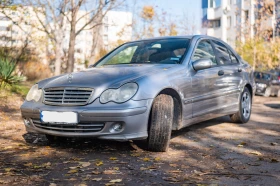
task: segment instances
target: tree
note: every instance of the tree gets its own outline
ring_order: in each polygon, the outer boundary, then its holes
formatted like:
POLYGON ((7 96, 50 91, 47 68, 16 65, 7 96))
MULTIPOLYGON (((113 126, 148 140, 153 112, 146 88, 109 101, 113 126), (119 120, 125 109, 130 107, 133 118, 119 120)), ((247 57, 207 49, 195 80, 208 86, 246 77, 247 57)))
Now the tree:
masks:
POLYGON ((116 0, 97 0, 93 3, 90 3, 90 1, 82 0, 74 1, 76 0, 71 0, 70 4, 69 5, 67 14, 65 16, 70 25, 70 31, 69 46, 68 53, 67 70, 68 74, 74 70, 74 62, 75 44, 77 35, 78 35, 84 30, 91 30, 98 26, 102 25, 102 21, 108 11, 113 9, 119 6, 122 2, 121 0, 118 4, 116 0), (79 16, 78 13, 82 8, 86 8, 88 7, 92 7, 88 10, 85 11, 87 12, 79 16), (84 17, 87 17, 87 20, 85 21, 84 17), (85 22, 81 23, 81 21, 82 20, 85 22))
MULTIPOLYGON (((273 35, 274 29, 272 28, 276 25, 269 25, 271 19, 273 19, 273 12, 274 2, 267 0, 264 0, 256 2, 250 1, 248 6, 254 7, 254 14, 250 14, 255 16, 255 21, 252 23, 250 23, 250 17, 247 17, 243 24, 239 25, 240 35, 237 36, 236 49, 246 61, 248 61, 253 67, 253 69, 265 70, 273 68, 279 66, 280 57, 279 54, 280 42, 279 38, 274 38, 274 33, 273 35)), ((237 14, 241 14, 241 10, 237 10, 237 14)))

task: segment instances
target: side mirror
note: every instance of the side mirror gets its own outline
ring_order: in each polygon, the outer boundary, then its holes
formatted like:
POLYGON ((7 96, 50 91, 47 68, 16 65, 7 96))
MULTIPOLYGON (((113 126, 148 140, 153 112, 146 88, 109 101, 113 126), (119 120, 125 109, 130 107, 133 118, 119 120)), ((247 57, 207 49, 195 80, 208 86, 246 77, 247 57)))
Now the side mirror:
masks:
POLYGON ((212 61, 209 59, 199 59, 197 60, 193 62, 192 61, 192 65, 195 71, 197 71, 207 69, 212 67, 212 61))

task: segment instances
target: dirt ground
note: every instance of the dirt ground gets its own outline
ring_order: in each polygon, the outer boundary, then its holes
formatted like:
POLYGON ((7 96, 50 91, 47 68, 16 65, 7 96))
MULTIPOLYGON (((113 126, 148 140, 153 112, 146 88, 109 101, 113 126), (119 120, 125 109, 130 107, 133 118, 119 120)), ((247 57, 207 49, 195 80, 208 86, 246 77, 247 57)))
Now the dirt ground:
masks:
POLYGON ((95 139, 69 139, 54 145, 50 145, 44 135, 26 134, 21 118, 19 108, 23 98, 15 96, 0 97, 0 185, 82 185, 184 185, 195 185, 199 186, 206 185, 280 185, 280 98, 274 98, 254 97, 253 112, 250 122, 242 125, 230 123, 228 117, 223 117, 194 125, 177 132, 173 133, 169 153, 156 153, 144 151, 131 142, 121 142, 103 141, 95 139))

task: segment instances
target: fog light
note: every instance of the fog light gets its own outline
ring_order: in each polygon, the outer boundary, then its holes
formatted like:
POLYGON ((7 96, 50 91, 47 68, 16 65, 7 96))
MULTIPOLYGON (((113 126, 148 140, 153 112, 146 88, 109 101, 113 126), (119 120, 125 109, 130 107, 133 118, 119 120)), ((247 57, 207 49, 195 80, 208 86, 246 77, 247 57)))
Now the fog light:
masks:
POLYGON ((31 123, 30 122, 28 119, 23 119, 25 125, 30 126, 31 123))
POLYGON ((123 129, 123 125, 120 123, 115 123, 111 126, 110 131, 112 133, 119 132, 123 129))

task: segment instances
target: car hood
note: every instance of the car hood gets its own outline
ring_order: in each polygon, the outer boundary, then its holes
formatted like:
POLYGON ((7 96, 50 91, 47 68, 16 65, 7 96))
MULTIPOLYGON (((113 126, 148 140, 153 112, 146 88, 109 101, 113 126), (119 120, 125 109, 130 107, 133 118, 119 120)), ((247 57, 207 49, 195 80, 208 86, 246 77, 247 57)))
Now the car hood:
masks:
POLYGON ((46 80, 38 83, 40 88, 64 87, 86 87, 93 88, 102 86, 114 88, 114 87, 118 87, 122 84, 128 82, 134 81, 134 80, 148 75, 152 73, 156 73, 157 71, 161 71, 172 68, 177 64, 142 64, 140 65, 113 65, 101 67, 92 68, 82 71, 74 73, 68 74, 63 75, 46 80))

